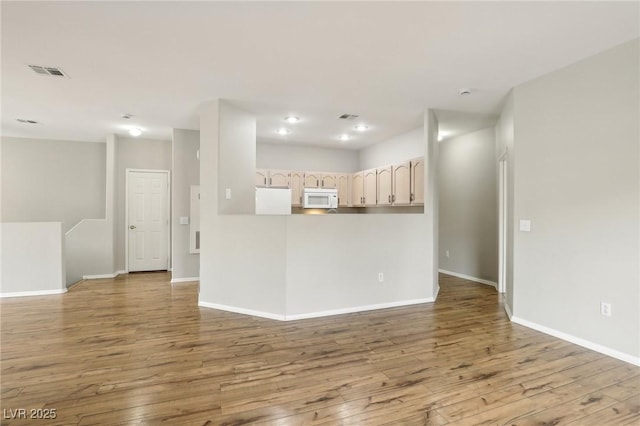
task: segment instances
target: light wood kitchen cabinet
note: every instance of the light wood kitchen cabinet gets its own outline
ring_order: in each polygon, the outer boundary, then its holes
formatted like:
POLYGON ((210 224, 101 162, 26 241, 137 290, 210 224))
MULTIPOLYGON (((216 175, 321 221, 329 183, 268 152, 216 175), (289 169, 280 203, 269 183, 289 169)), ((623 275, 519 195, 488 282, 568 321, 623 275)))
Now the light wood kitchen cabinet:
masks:
POLYGON ((363 190, 364 206, 377 206, 377 201, 376 197, 377 195, 377 169, 370 169, 363 172, 363 190))
POLYGON ((338 193, 338 207, 345 207, 350 205, 350 182, 351 174, 337 174, 336 177, 338 193))
POLYGON ((304 176, 304 187, 307 188, 319 188, 321 185, 321 173, 313 172, 306 172, 304 176))
POLYGON ((411 197, 412 205, 424 205, 424 158, 420 158, 411 160, 410 164, 411 170, 411 197))
POLYGON ((264 170, 258 169, 255 174, 256 178, 256 187, 267 187, 268 185, 269 172, 268 170, 264 170))
POLYGON ((364 172, 358 172, 352 175, 351 205, 354 207, 360 207, 364 206, 364 172))
POLYGON ((290 172, 287 170, 269 170, 269 187, 280 188, 289 188, 290 180, 290 172))
POLYGON ((378 206, 392 205, 392 166, 386 166, 388 167, 378 168, 376 171, 377 203, 378 206))
POLYGON ((256 172, 256 186, 259 187, 289 188, 289 176, 290 172, 287 170, 273 170, 257 169, 256 172))
POLYGON ((412 186, 411 181, 411 162, 406 162, 404 163, 394 165, 392 171, 392 182, 393 186, 392 193, 392 201, 393 205, 411 205, 411 199, 412 186))
POLYGON ((304 172, 298 171, 290 171, 290 183, 292 202, 292 206, 302 206, 302 200, 304 184, 304 172))
POLYGON ((337 185, 336 174, 322 174, 321 177, 321 188, 333 189, 337 188, 337 185))

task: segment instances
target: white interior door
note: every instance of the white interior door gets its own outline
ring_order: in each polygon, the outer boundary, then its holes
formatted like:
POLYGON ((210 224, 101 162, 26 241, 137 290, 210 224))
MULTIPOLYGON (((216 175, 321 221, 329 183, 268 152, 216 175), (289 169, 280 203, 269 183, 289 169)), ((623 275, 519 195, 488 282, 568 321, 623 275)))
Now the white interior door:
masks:
POLYGON ((127 170, 127 207, 128 271, 143 271, 168 270, 169 232, 168 201, 168 171, 135 171, 127 170))

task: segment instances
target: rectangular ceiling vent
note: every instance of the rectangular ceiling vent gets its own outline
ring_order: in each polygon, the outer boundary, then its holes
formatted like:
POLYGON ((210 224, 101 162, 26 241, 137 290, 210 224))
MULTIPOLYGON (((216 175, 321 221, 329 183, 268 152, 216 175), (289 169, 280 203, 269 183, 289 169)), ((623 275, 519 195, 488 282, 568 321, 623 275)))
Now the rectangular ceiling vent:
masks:
POLYGON ((68 78, 68 76, 58 67, 49 67, 34 65, 28 65, 30 69, 31 69, 36 73, 42 75, 57 77, 68 78))
POLYGON ((353 120, 359 117, 358 115, 345 113, 339 116, 338 115, 338 119, 351 120, 353 120))

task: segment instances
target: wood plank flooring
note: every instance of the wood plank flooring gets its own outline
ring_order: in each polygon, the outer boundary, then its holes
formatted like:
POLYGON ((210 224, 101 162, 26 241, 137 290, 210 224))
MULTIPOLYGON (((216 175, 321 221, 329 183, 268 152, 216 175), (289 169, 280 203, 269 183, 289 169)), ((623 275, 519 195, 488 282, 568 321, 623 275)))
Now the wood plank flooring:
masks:
POLYGON ((82 282, 63 295, 1 299, 1 404, 3 425, 241 425, 245 424, 300 425, 640 425, 640 368, 509 322, 494 288, 441 274, 441 290, 437 303, 290 322, 281 322, 197 307, 197 283, 169 284, 169 273, 128 274, 114 279, 82 282), (55 410, 55 420, 10 418, 21 407, 29 417, 31 409, 55 410))

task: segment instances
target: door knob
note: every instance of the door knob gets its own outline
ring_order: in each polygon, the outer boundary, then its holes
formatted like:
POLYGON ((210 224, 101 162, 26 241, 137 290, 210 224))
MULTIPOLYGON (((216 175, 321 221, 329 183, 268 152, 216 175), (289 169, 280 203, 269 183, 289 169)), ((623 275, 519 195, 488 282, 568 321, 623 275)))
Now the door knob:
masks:
POLYGON ((130 224, 129 229, 133 230, 137 228, 136 227, 135 225, 131 225, 130 224))

